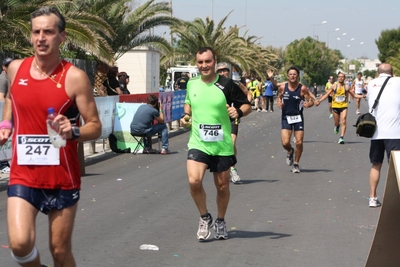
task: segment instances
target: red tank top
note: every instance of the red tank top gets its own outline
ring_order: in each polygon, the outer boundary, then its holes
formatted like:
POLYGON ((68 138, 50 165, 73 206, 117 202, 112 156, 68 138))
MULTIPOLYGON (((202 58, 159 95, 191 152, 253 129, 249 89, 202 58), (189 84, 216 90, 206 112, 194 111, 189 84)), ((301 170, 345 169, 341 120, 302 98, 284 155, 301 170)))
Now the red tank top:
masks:
MULTIPOLYGON (((77 141, 67 140, 67 145, 59 150, 60 156, 59 165, 26 165, 18 163, 18 158, 27 156, 25 155, 18 155, 17 144, 17 135, 33 136, 36 135, 47 135, 47 131, 46 120, 48 107, 53 107, 56 113, 65 115, 69 118, 76 118, 79 113, 76 107, 65 91, 65 79, 68 69, 73 65, 63 60, 65 71, 64 75, 59 83, 62 84, 62 88, 57 88, 56 83, 49 79, 39 80, 34 79, 30 74, 30 68, 34 57, 23 60, 11 87, 10 94, 12 102, 12 107, 14 127, 12 141, 12 156, 10 176, 10 185, 19 184, 34 188, 55 189, 80 189, 81 178, 79 162, 77 154, 77 141)), ((63 70, 61 63, 53 73, 54 80, 58 82, 63 70)), ((35 151, 31 151, 32 158, 36 156, 35 151)))

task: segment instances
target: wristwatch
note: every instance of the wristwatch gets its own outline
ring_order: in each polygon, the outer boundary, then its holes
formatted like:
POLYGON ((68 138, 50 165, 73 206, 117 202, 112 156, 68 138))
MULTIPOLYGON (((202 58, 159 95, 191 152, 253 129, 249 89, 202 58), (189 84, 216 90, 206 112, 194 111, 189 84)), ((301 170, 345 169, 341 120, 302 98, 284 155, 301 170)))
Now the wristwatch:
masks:
POLYGON ((80 132, 80 128, 77 126, 72 126, 72 136, 71 140, 73 140, 77 139, 81 136, 80 132))

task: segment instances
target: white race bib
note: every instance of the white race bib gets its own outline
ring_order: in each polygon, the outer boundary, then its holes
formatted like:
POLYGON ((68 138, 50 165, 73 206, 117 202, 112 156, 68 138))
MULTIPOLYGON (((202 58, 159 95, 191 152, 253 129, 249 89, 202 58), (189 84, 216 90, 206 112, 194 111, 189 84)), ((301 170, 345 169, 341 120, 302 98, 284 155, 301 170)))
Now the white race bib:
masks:
POLYGON ((301 115, 292 115, 294 116, 287 115, 287 120, 289 124, 292 124, 297 123, 302 121, 301 115))
POLYGON ((60 165, 60 152, 59 148, 55 148, 52 144, 50 140, 48 135, 17 135, 17 145, 18 165, 60 165))
POLYGON ((223 141, 223 134, 222 125, 218 124, 214 125, 204 124, 199 124, 199 131, 200 139, 205 142, 216 142, 223 141))
POLYGON ((339 103, 346 101, 345 100, 345 96, 336 96, 335 99, 336 102, 339 103))

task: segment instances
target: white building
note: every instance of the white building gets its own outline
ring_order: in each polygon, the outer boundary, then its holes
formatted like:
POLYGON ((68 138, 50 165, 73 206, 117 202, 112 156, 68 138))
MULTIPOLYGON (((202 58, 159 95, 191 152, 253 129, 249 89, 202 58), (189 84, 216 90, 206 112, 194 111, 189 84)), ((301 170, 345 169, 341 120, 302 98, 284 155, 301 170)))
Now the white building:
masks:
MULTIPOLYGON (((361 64, 361 68, 357 70, 351 69, 351 64, 347 65, 346 59, 344 59, 340 60, 342 64, 342 66, 345 66, 346 70, 340 68, 336 70, 336 75, 340 72, 345 74, 347 78, 354 79, 357 75, 355 74, 359 72, 363 73, 366 70, 377 70, 378 66, 382 63, 377 59, 373 59, 375 60, 361 58, 359 59, 356 58, 355 60, 359 61, 361 64)), ((364 76, 362 78, 367 82, 373 78, 369 77, 366 80, 364 76)))
POLYGON ((160 66, 160 52, 154 49, 149 47, 145 46, 133 49, 124 54, 124 55, 116 61, 120 73, 123 71, 128 74, 130 78, 130 82, 128 86, 129 91, 133 94, 148 93, 154 93, 159 92, 160 66))

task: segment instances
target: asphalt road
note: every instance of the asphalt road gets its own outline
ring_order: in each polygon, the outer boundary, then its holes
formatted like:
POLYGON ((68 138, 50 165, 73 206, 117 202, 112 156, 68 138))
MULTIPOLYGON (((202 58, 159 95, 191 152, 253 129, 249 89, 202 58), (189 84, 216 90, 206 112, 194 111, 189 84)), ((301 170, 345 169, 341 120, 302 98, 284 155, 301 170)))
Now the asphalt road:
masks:
MULTIPOLYGON (((181 132, 170 139, 171 155, 155 155, 109 154, 105 157, 93 159, 86 164, 87 175, 82 178, 82 192, 73 237, 73 250, 78 266, 90 267, 113 266, 234 266, 312 267, 364 266, 370 248, 379 214, 379 209, 368 208, 369 140, 356 136, 353 125, 356 120, 354 103, 349 107, 348 128, 344 145, 337 144, 339 136, 333 133, 333 120, 328 118, 327 102, 305 111, 305 130, 304 152, 300 162, 301 174, 293 174, 285 162, 286 154, 281 147, 280 134, 280 110, 276 108, 274 113, 253 113, 242 119, 239 130, 238 145, 238 171, 244 182, 240 185, 231 185, 231 199, 226 218, 230 239, 222 241, 210 240, 201 244, 196 238, 199 215, 189 193, 186 170, 186 163, 188 132, 181 132), (158 247, 159 251, 139 250, 142 244, 151 244, 158 247)), ((0 196, 0 250, 1 266, 17 266, 13 261, 7 247, 6 206, 6 191, 1 191, 0 196)), ((48 247, 48 228, 47 217, 41 214, 37 218, 37 245, 44 263, 52 263, 48 247)), ((216 217, 215 190, 211 175, 208 171, 203 182, 207 193, 209 212, 216 217)), ((382 180, 377 193, 383 196, 384 178, 382 180)), ((362 101, 362 111, 367 112, 366 102, 362 101)), ((383 171, 386 178, 387 163, 383 171)))

